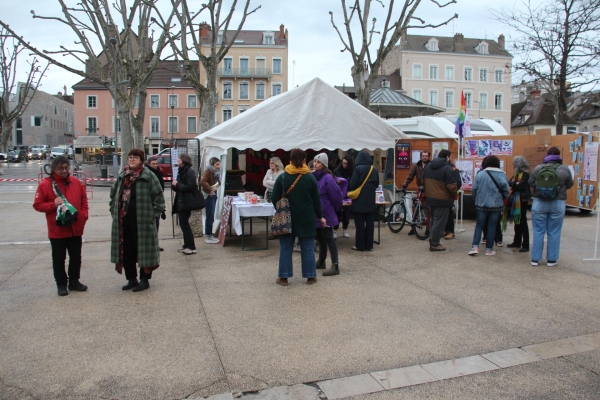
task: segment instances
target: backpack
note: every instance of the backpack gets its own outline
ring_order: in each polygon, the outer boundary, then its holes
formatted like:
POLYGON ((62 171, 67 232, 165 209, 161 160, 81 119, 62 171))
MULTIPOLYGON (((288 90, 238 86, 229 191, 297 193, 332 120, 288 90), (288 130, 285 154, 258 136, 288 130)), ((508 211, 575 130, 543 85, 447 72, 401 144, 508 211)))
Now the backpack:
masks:
POLYGON ((543 164, 537 175, 534 184, 534 195, 536 198, 547 199, 551 200, 556 198, 558 194, 559 184, 559 178, 557 172, 557 168, 561 164, 557 163, 543 164))

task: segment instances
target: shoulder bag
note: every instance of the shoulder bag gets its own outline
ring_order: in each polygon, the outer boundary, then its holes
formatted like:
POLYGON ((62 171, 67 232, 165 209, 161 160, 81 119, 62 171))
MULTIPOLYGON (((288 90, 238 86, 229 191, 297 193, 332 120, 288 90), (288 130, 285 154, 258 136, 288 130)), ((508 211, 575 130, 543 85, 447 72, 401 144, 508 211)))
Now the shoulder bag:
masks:
POLYGON ((373 168, 373 166, 371 166, 370 170, 362 184, 358 188, 347 193, 347 197, 353 200, 357 199, 359 196, 364 185, 365 185, 369 178, 372 172, 373 168))
POLYGON ((282 198, 276 202, 275 208, 276 210, 272 220, 271 229, 271 236, 278 236, 292 233, 292 228, 291 213, 289 201, 286 195, 291 192, 302 175, 300 173, 293 184, 284 193, 283 182, 282 178, 282 198))
POLYGON ((508 197, 505 197, 499 185, 490 172, 486 170, 485 172, 487 173, 497 188, 501 195, 503 199, 503 205, 506 206, 507 206, 508 202, 508 197))
MULTIPOLYGON (((184 211, 196 211, 204 209, 206 204, 205 198, 199 189, 196 183, 192 192, 186 193, 181 193, 183 196, 183 201, 185 209, 184 211)), ((196 180, 195 174, 194 176, 193 180, 196 180)))

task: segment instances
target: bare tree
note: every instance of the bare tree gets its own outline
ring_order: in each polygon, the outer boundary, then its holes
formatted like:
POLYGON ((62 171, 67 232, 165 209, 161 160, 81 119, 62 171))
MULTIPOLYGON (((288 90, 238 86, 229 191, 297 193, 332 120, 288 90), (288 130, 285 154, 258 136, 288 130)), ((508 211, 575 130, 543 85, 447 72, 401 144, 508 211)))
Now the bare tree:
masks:
POLYGON ((521 59, 514 64, 514 69, 525 77, 538 82, 550 93, 555 108, 556 134, 562 134, 566 110, 567 85, 572 90, 597 83, 600 78, 598 68, 600 64, 600 45, 597 38, 600 33, 600 2, 596 0, 549 0, 538 6, 533 6, 530 0, 522 0, 522 9, 509 9, 491 10, 495 18, 509 26, 519 34, 513 41, 513 51, 521 59))
MULTIPOLYGON (((103 86, 111 92, 121 122, 122 142, 121 148, 124 155, 133 147, 143 147, 143 126, 147 93, 146 89, 158 65, 162 51, 167 44, 168 33, 163 31, 155 43, 150 35, 151 19, 160 13, 156 5, 158 0, 135 0, 130 4, 125 0, 118 0, 110 4, 109 0, 80 0, 75 7, 68 7, 64 0, 58 0, 63 15, 59 17, 38 15, 32 10, 33 18, 55 21, 68 26, 75 34, 77 39, 70 48, 60 45, 58 50, 47 50, 38 48, 19 37, 20 44, 51 63, 103 86), (69 56, 81 63, 82 69, 73 68, 58 60, 58 56, 69 56), (133 113, 139 96, 137 113, 133 113), (119 24, 123 27, 119 32, 119 24)), ((0 20, 0 25, 12 35, 18 36, 6 23, 0 20)), ((174 14, 172 9, 164 26, 169 27, 174 14)), ((181 0, 173 0, 173 4, 178 5, 181 0)))
MULTIPOLYGON (((398 17, 394 17, 394 0, 388 1, 388 11, 382 32, 375 30, 376 18, 369 22, 372 0, 364 0, 362 7, 359 0, 351 1, 352 6, 348 7, 345 0, 341 0, 346 37, 344 37, 334 22, 333 12, 329 12, 332 26, 336 31, 343 45, 341 52, 347 51, 351 54, 353 63, 351 72, 358 101, 364 106, 368 108, 373 83, 378 76, 379 70, 382 63, 404 33, 410 28, 436 28, 447 24, 458 17, 458 13, 440 24, 428 24, 422 19, 414 15, 422 0, 405 0, 398 17), (382 35, 374 56, 370 53, 374 33, 382 35), (358 27, 360 31, 359 40, 354 40, 355 33, 352 32, 353 20, 358 22, 358 27), (410 25, 412 20, 418 21, 420 25, 410 25)), ((456 0, 451 0, 444 4, 434 0, 427 0, 441 8, 456 3, 456 0)), ((375 0, 379 4, 385 8, 383 0, 375 0)))
POLYGON ((191 11, 188 4, 188 0, 181 0, 181 8, 176 7, 175 0, 171 0, 176 11, 176 15, 181 31, 177 32, 165 28, 166 24, 163 20, 159 25, 163 30, 171 32, 169 39, 176 60, 181 59, 182 64, 181 72, 183 76, 194 88, 200 104, 200 132, 206 131, 213 127, 215 123, 216 95, 217 91, 216 87, 217 69, 219 64, 223 59, 236 39, 248 16, 261 8, 260 5, 249 12, 250 0, 245 0, 243 11, 236 29, 229 30, 238 1, 233 0, 230 6, 224 6, 224 0, 209 0, 196 11, 191 11), (210 51, 207 55, 202 50, 203 46, 200 35, 200 29, 206 29, 212 32, 211 36, 210 51), (197 60, 199 60, 205 72, 206 83, 200 82, 197 60), (202 18, 208 18, 209 22, 197 23, 202 18), (218 42, 218 34, 223 31, 222 40, 218 42))
POLYGON ((49 64, 42 66, 39 60, 35 58, 26 61, 22 59, 27 55, 21 54, 25 48, 3 28, 0 28, 0 121, 2 128, 1 134, 0 149, 6 152, 8 141, 12 134, 12 128, 14 121, 22 115, 29 105, 32 100, 35 93, 41 84, 41 80, 48 68, 49 64), (25 82, 21 84, 21 88, 17 87, 18 81, 17 74, 27 71, 25 82), (23 68, 19 62, 20 61, 27 63, 27 67, 23 68))

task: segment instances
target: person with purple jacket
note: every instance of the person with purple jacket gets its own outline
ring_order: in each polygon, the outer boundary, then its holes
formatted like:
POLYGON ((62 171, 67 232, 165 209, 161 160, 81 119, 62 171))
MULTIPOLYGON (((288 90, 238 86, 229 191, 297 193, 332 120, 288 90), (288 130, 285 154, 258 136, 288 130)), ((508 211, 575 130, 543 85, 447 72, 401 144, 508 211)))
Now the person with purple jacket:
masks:
POLYGON ((327 167, 328 163, 328 157, 326 153, 320 153, 314 159, 314 170, 313 175, 316 179, 320 197, 323 218, 316 220, 316 238, 319 244, 319 256, 316 265, 317 269, 326 269, 327 250, 329 249, 332 263, 331 268, 324 271, 323 276, 339 275, 339 268, 337 244, 333 234, 333 227, 338 224, 337 212, 341 209, 343 200, 343 195, 339 186, 331 172, 327 167))

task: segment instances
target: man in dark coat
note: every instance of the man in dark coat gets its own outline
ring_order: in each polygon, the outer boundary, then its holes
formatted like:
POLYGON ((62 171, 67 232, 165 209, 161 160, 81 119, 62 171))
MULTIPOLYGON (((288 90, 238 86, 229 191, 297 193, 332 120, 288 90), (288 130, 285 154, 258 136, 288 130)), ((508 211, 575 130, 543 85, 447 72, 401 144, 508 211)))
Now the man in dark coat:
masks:
POLYGON ((427 199, 427 203, 431 211, 431 222, 430 251, 443 251, 447 249, 439 243, 442 236, 450 211, 455 199, 458 189, 457 181, 450 164, 451 154, 450 150, 442 150, 434 160, 428 164, 423 173, 424 182, 427 199))
MULTIPOLYGON (((154 156, 149 157, 147 165, 148 169, 156 176, 160 183, 163 192, 164 194, 164 176, 160 169, 158 165, 158 157, 154 156)), ((160 219, 157 216, 156 221, 156 227, 158 233, 160 219)), ((160 218, 166 219, 165 211, 163 211, 160 218)), ((159 246, 159 251, 164 251, 164 249, 159 246)))
MULTIPOLYGON (((423 172, 425 168, 430 161, 431 153, 427 150, 425 150, 420 152, 420 159, 410 170, 408 175, 401 188, 401 189, 405 191, 410 183, 416 178, 417 180, 417 186, 420 187, 424 186, 423 176, 423 172)), ((409 231, 408 235, 414 235, 415 233, 414 227, 411 226, 411 230, 409 231)))
POLYGON ((379 179, 378 170, 372 164, 371 157, 367 151, 361 151, 356 158, 355 168, 351 179, 348 186, 348 191, 355 190, 364 184, 358 198, 354 199, 351 206, 354 218, 356 229, 356 235, 355 244, 351 249, 359 251, 372 251, 373 247, 374 233, 374 220, 376 209, 375 196, 375 192, 379 184, 379 179))

